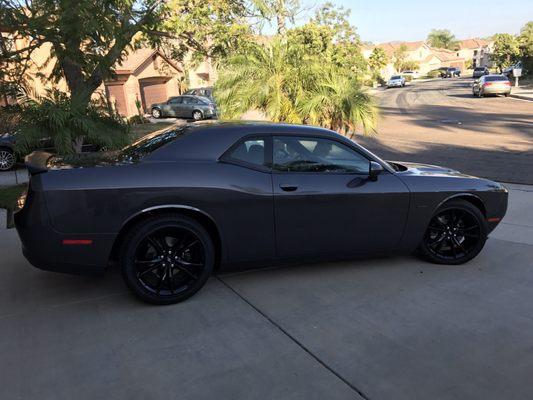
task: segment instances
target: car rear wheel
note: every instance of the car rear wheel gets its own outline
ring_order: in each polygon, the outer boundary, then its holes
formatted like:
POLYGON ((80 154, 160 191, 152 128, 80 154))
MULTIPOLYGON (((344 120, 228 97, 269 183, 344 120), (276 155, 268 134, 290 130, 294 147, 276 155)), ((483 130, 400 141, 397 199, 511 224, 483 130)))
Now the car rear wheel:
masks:
POLYGON ((203 117, 203 115, 201 111, 196 110, 196 111, 193 112, 193 116, 192 114, 194 120, 197 121, 201 120, 203 117))
POLYGON ((6 171, 12 169, 15 164, 15 157, 14 153, 11 149, 5 148, 0 148, 0 171, 6 171))
POLYGON ((123 242, 120 255, 120 262, 123 277, 127 285, 135 295, 144 301, 155 304, 173 304, 184 300, 190 297, 203 287, 213 270, 215 261, 215 252, 212 240, 203 226, 191 218, 178 214, 166 214, 148 219, 135 226, 126 236, 123 242))
POLYGON ((155 108, 153 109, 152 110, 152 116, 157 119, 161 117, 161 111, 159 109, 155 108))
POLYGON ((440 207, 432 218, 425 233, 423 240, 419 248, 421 255, 429 261, 437 264, 456 265, 466 263, 477 255, 483 249, 487 236, 487 226, 483 215, 479 209, 470 203, 462 200, 455 200, 447 203, 440 207))

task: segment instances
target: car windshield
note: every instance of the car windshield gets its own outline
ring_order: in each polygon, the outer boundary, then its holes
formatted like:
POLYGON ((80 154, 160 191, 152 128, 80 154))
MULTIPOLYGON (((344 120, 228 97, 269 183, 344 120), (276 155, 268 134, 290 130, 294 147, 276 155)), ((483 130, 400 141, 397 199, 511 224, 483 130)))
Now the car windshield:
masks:
POLYGON ((186 131, 185 127, 168 130, 162 132, 160 131, 147 135, 126 147, 119 153, 118 157, 121 161, 130 162, 138 161, 164 145, 173 141, 177 138, 185 133, 186 131))
POLYGON ((508 81, 508 78, 504 76, 486 76, 485 79, 485 81, 508 81))
POLYGON ((475 71, 483 71, 486 69, 484 68, 475 68, 475 71))
POLYGON ((393 76, 392 75, 391 80, 396 80, 401 79, 401 76, 393 76))

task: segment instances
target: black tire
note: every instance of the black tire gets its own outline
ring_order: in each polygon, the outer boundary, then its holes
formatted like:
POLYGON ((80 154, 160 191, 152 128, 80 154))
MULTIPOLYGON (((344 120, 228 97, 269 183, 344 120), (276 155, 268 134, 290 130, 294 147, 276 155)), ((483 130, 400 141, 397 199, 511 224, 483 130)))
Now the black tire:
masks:
POLYGON ((137 297, 146 302, 161 305, 178 303, 192 296, 203 287, 213 270, 215 262, 215 249, 211 237, 202 225, 193 219, 176 213, 170 213, 148 218, 135 225, 126 235, 122 243, 119 260, 123 278, 128 287, 137 297))
POLYGON ((203 113, 200 111, 199 110, 195 110, 192 115, 193 120, 198 121, 203 119, 203 113))
POLYGON ((153 118, 158 119, 162 117, 162 113, 160 109, 156 108, 153 108, 151 113, 153 118))
POLYGON ((480 210, 472 204, 463 200, 451 200, 440 207, 430 221, 418 250, 420 255, 425 259, 435 264, 454 265, 463 264, 476 257, 483 248, 487 238, 488 229, 484 216, 480 210))
POLYGON ((14 153, 12 149, 5 147, 0 147, 0 171, 7 171, 13 168, 16 162, 16 158, 14 153))
POLYGON ((510 93, 505 93, 504 95, 505 97, 509 97, 510 93))

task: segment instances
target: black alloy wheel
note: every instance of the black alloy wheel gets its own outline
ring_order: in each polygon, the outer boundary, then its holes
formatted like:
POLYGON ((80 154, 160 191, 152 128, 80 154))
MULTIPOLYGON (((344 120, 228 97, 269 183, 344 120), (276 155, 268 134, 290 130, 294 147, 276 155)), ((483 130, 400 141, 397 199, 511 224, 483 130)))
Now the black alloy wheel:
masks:
POLYGON ((483 215, 478 208, 465 201, 457 200, 448 203, 441 207, 432 218, 427 229, 420 247, 420 251, 425 258, 434 263, 454 265, 465 263, 475 257, 483 249, 487 236, 487 229, 485 220, 483 215))
POLYGON ((205 283, 209 277, 214 267, 214 249, 212 241, 209 235, 202 226, 194 220, 178 214, 166 214, 146 220, 132 230, 125 238, 120 260, 124 279, 130 289, 140 298, 145 301, 156 304, 172 304, 187 299, 198 291, 205 283))

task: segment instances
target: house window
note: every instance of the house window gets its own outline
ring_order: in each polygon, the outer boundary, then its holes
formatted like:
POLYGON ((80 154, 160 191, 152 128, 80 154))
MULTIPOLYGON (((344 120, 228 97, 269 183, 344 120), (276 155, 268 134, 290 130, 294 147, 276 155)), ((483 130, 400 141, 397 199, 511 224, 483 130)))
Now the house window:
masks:
POLYGON ((478 50, 474 50, 473 54, 475 55, 473 56, 477 56, 478 52, 478 50))

